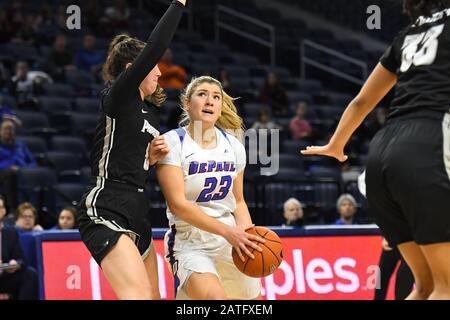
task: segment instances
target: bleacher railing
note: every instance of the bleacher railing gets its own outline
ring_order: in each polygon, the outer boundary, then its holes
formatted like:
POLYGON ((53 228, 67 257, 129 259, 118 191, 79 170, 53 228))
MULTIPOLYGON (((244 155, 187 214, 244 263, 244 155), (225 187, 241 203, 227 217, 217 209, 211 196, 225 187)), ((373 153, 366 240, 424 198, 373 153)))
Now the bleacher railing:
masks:
POLYGON ((273 67, 275 65, 276 53, 275 32, 275 28, 271 25, 262 21, 241 13, 237 11, 222 5, 217 5, 215 13, 215 19, 216 23, 215 28, 215 38, 218 43, 220 40, 220 30, 222 29, 236 34, 268 48, 270 49, 270 62, 273 67), (223 21, 221 18, 221 14, 226 14, 253 24, 264 29, 268 30, 270 41, 264 39, 264 38, 254 34, 249 33, 223 21))
POLYGON ((307 39, 303 39, 300 45, 300 72, 302 80, 306 78, 306 65, 308 65, 332 74, 335 76, 342 78, 358 85, 363 85, 368 75, 368 67, 367 63, 361 60, 357 59, 307 39), (318 61, 317 59, 312 56, 308 56, 308 49, 311 49, 327 54, 331 57, 347 62, 361 69, 361 77, 359 78, 318 61))

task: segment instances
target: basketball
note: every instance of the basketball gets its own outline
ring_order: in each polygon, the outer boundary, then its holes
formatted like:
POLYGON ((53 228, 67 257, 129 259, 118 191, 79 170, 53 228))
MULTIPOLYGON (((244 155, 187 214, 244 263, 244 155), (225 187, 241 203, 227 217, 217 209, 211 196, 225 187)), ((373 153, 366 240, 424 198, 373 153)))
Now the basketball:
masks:
POLYGON ((252 259, 244 253, 243 253, 245 260, 244 262, 241 260, 237 252, 233 247, 232 251, 232 255, 234 263, 239 270, 248 276, 258 278, 267 276, 273 273, 280 265, 283 259, 283 249, 281 241, 277 234, 268 228, 260 226, 256 226, 245 231, 248 233, 253 234, 261 237, 265 239, 266 243, 254 242, 264 250, 260 252, 252 248, 250 251, 256 258, 252 259))

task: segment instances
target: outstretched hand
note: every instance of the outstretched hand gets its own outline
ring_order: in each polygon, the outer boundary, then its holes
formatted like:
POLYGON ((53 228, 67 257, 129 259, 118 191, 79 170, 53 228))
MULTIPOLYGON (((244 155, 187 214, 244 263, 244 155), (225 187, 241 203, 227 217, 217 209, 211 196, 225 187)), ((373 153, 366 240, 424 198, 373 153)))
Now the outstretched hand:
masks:
POLYGON ((347 160, 348 156, 344 154, 343 149, 333 148, 328 144, 324 146, 308 146, 305 150, 301 150, 302 155, 320 155, 332 157, 336 158, 338 161, 343 162, 347 160))

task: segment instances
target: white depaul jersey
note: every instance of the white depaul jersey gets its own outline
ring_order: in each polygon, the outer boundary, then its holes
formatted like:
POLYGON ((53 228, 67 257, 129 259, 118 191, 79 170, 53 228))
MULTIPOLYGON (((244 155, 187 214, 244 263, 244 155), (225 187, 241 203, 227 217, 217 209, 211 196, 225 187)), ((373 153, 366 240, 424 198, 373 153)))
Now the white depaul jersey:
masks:
MULTIPOLYGON (((219 218, 229 213, 233 213, 236 208, 236 201, 233 192, 233 182, 239 172, 244 170, 246 162, 246 154, 245 149, 241 142, 233 136, 217 128, 215 130, 217 140, 215 149, 203 149, 190 137, 185 128, 179 128, 168 132, 164 135, 165 141, 170 151, 166 157, 157 163, 172 165, 182 168, 184 175, 184 187, 186 199, 200 207, 207 214, 215 218, 219 218)), ((167 216, 169 221, 169 225, 186 223, 177 217, 167 207, 167 216)))

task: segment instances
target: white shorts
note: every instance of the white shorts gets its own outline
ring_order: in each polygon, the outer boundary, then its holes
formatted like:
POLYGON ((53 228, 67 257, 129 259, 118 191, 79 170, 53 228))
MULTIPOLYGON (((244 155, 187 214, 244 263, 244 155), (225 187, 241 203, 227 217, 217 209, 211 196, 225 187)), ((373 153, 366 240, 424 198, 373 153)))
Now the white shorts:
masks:
MULTIPOLYGON (((186 292, 185 287, 191 273, 210 273, 217 276, 225 292, 228 299, 236 299, 247 300, 257 298, 261 292, 261 284, 260 279, 249 277, 239 271, 234 264, 231 253, 232 247, 224 238, 204 231, 189 225, 177 226, 173 225, 171 229, 165 234, 165 257, 173 274, 175 279, 176 295, 176 300, 189 300, 186 292)), ((222 221, 230 225, 230 221, 222 221)))

